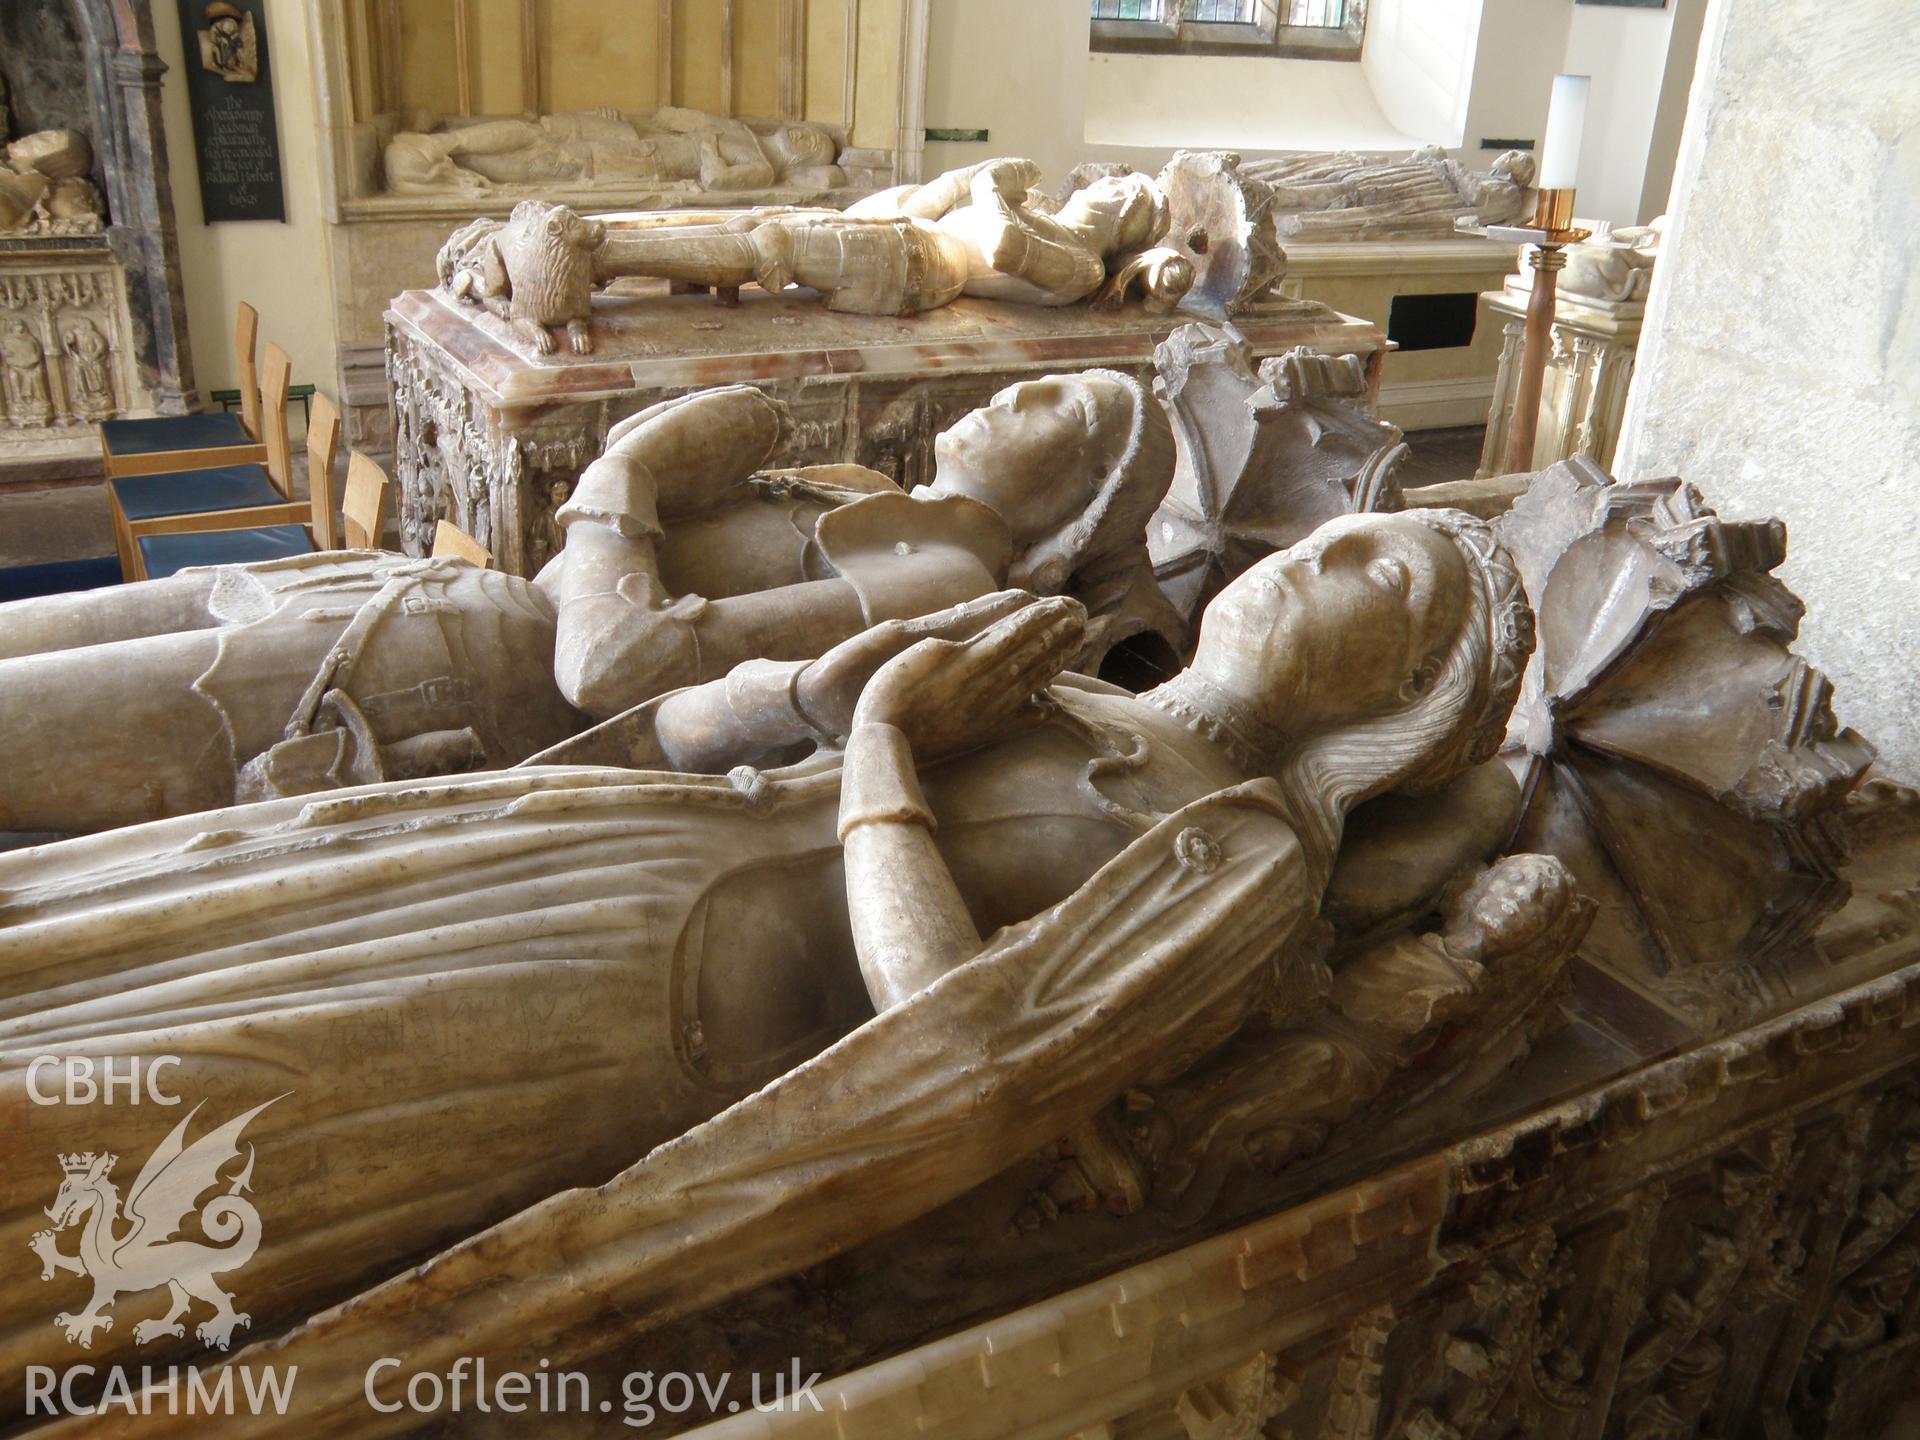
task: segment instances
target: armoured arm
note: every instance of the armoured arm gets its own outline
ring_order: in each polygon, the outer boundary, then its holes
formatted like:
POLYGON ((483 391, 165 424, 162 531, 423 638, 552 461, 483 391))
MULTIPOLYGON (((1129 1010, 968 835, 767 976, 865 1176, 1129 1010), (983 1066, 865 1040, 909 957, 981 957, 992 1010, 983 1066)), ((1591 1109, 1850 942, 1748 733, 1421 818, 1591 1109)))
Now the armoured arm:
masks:
POLYGON ((751 386, 733 386, 661 403, 613 427, 605 453, 590 466, 558 518, 567 535, 557 586, 556 680, 571 704, 597 718, 608 717, 668 690, 717 678, 743 660, 801 658, 819 653, 863 624, 858 594, 845 581, 822 580, 710 602, 698 596, 673 596, 661 579, 656 543, 662 532, 661 513, 695 519, 769 459, 787 430, 785 407, 751 386))
POLYGON ((607 718, 666 691, 719 678, 746 659, 801 659, 860 629, 864 624, 857 592, 843 580, 821 580, 715 601, 696 596, 671 597, 660 582, 652 539, 631 540, 609 528, 576 524, 568 527, 555 656, 556 680, 570 703, 596 719, 607 718))
POLYGON ((1015 204, 1039 181, 1039 168, 1029 159, 999 158, 948 171, 920 185, 894 187, 856 203, 844 213, 859 218, 900 216, 936 221, 971 201, 977 205, 985 197, 997 195, 1015 204))
POLYGON ((643 704, 578 741, 578 755, 556 756, 551 763, 614 764, 718 775, 740 764, 768 764, 768 758, 808 742, 839 744, 849 732, 861 690, 879 668, 925 638, 964 639, 1032 602, 1033 597, 1021 591, 1002 591, 909 620, 886 620, 845 640, 817 659, 780 661, 754 659, 735 666, 726 677, 670 692, 653 704, 643 704))
POLYGON ((730 161, 725 152, 725 138, 712 131, 702 133, 701 140, 700 181, 707 190, 745 190, 765 188, 773 185, 777 177, 775 171, 749 130, 742 126, 745 137, 737 142, 741 150, 752 149, 751 158, 736 162, 730 161))
POLYGON ((965 233, 994 274, 969 282, 968 292, 1035 303, 1061 305, 1074 303, 1093 293, 1106 279, 1105 259, 1053 221, 1014 207, 996 193, 986 200, 960 211, 943 221, 943 226, 965 233), (1030 287, 1039 294, 1002 292, 1010 285, 1030 287))

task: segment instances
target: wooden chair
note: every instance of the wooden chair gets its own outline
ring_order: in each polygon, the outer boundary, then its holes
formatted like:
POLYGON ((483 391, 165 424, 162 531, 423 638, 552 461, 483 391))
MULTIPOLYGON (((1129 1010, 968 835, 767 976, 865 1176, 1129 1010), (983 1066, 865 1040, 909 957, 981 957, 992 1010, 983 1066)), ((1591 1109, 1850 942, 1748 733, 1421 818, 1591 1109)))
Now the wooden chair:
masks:
MULTIPOLYGON (((309 500, 292 501, 290 471, 286 496, 274 504, 194 514, 178 514, 127 523, 139 578, 160 578, 189 567, 262 561, 334 549, 332 468, 337 454, 341 423, 336 405, 323 394, 315 394, 307 439, 309 466, 309 500)), ((281 444, 283 469, 285 465, 283 434, 281 444)))
MULTIPOLYGON (((170 517, 199 516, 217 512, 257 509, 291 502, 293 481, 285 400, 291 376, 291 360, 278 345, 267 345, 264 383, 266 462, 109 478, 106 485, 123 578, 143 579, 132 527, 142 524, 141 534, 161 533, 143 523, 170 517)), ((310 446, 316 431, 310 419, 308 432, 310 446)))
POLYGON ((493 557, 490 551, 459 527, 443 519, 437 522, 431 554, 433 558, 447 557, 463 559, 479 568, 493 568, 493 557))
POLYGON ((344 547, 350 549, 381 549, 385 495, 390 482, 382 467, 367 455, 357 451, 350 451, 346 488, 343 503, 344 547))
POLYGON ((259 315, 252 306, 242 301, 236 311, 235 349, 240 370, 242 411, 238 416, 224 410, 202 414, 109 420, 98 424, 104 470, 108 478, 175 473, 265 462, 268 457, 262 430, 261 404, 255 362, 259 315))

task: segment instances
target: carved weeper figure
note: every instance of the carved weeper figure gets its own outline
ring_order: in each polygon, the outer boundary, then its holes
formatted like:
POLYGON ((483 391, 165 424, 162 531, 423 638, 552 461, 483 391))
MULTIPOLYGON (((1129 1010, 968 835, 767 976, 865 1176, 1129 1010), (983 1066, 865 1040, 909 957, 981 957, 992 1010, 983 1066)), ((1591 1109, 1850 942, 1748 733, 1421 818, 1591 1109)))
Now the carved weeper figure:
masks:
MULTIPOLYGON (((1085 1121, 1124 1086, 1179 1074, 1254 1010, 1310 1014, 1324 991, 1317 912, 1349 809, 1390 787, 1444 785, 1497 746, 1532 636, 1515 572, 1482 525, 1452 512, 1342 519, 1248 572, 1210 607, 1192 669, 1143 698, 1055 676, 1083 643, 1079 606, 1066 599, 976 608, 977 635, 914 645, 869 631, 826 657, 831 710, 711 747, 717 769, 823 727, 845 748, 788 771, 721 778, 550 768, 229 810, 0 857, 8 945, 0 973, 1 1098, 24 1109, 24 1057, 82 1047, 179 1053, 178 1088, 289 1094, 255 1128, 263 1172, 288 1178, 259 1202, 268 1227, 244 1296, 262 1334, 496 1221, 504 1225, 291 1335, 279 1358, 304 1367, 293 1435, 338 1412, 365 1426, 365 1354, 403 1355, 408 1370, 444 1369, 454 1351, 507 1364, 536 1351, 555 1363, 921 1215, 1085 1121)), ((56 1353, 34 1290, 14 1280, 42 1199, 20 1186, 0 1222, 0 1376, 56 1353)), ((35 1117, 35 1143, 131 1146, 145 1120, 130 1107, 61 1107, 35 1117)), ((731 710, 723 681, 657 707, 661 748, 711 743, 731 710)))
POLYGON ((45 424, 52 415, 43 351, 40 342, 24 320, 14 316, 0 328, 0 364, 4 365, 5 414, 17 424, 45 424))

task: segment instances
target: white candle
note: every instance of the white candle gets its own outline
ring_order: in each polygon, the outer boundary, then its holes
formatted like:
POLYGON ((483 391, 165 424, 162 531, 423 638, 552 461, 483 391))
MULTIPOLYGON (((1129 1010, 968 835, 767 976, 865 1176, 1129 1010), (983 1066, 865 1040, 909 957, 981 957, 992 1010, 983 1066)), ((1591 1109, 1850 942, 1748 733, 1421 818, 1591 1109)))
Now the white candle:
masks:
POLYGON ((1591 79, 1588 75, 1559 74, 1554 77, 1550 107, 1542 147, 1537 184, 1544 189, 1567 189, 1575 186, 1591 79))

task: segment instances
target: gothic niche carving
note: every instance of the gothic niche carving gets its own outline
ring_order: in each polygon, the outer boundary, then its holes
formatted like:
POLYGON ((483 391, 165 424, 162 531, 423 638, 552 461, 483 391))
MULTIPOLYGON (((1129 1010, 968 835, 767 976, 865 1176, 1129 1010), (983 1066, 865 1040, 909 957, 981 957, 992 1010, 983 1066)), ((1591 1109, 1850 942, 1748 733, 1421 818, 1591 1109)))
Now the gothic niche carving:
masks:
POLYGON ((103 250, 68 248, 52 241, 51 246, 0 255, 0 459, 71 449, 81 453, 91 446, 90 424, 132 408, 132 388, 119 269, 103 250))

